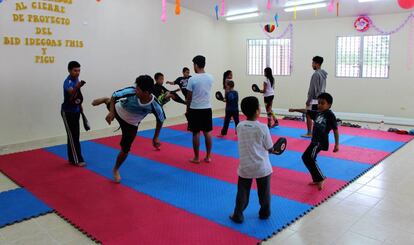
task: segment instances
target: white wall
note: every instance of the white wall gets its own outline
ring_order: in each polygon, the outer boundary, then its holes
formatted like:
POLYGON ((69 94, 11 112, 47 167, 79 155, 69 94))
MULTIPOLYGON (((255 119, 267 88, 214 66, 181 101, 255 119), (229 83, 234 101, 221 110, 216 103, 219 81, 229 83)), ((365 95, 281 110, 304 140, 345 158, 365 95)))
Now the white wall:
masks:
MULTIPOLYGON (((181 75, 182 67, 187 66, 192 70, 192 58, 200 53, 207 57, 207 69, 217 80, 216 88, 220 88, 220 82, 223 70, 229 62, 228 47, 228 26, 218 22, 212 18, 184 9, 180 16, 174 16, 174 5, 168 5, 168 19, 166 23, 160 22, 161 8, 161 1, 129 0, 100 2, 75 0, 72 6, 66 6, 67 17, 71 18, 72 23, 69 27, 52 25, 35 25, 31 23, 13 23, 11 15, 15 12, 15 1, 4 1, 0 6, 0 81, 1 85, 0 108, 1 113, 0 128, 0 146, 65 135, 64 127, 60 114, 60 105, 63 99, 62 84, 67 75, 67 61, 78 60, 82 66, 81 79, 88 82, 83 89, 85 111, 94 130, 107 127, 104 118, 106 114, 104 107, 92 108, 89 103, 96 97, 108 96, 117 89, 131 85, 139 74, 148 74, 152 76, 155 72, 163 72, 168 80, 172 80, 181 75), (56 56, 56 64, 44 65, 34 64, 34 56, 40 54, 40 47, 28 47, 24 46, 14 47, 3 45, 3 36, 40 37, 33 34, 36 26, 51 26, 54 39, 79 39, 84 41, 85 47, 81 49, 65 48, 48 48, 48 54, 56 56)), ((184 106, 172 102, 166 105, 167 118, 183 114, 185 110, 184 106)), ((54 13, 37 11, 36 14, 59 15, 54 13)), ((224 105, 214 102, 215 107, 224 105)), ((33 1, 23 0, 27 5, 33 1)), ((28 9, 25 14, 34 12, 28 9)))
MULTIPOLYGON (((390 49, 390 74, 389 79, 344 79, 335 77, 335 65, 336 37, 347 35, 360 35, 353 27, 355 18, 340 18, 304 21, 292 21, 294 27, 293 40, 293 72, 291 76, 276 76, 276 99, 274 107, 280 108, 303 107, 305 102, 310 79, 313 72, 311 67, 312 57, 316 55, 324 56, 325 60, 323 67, 328 73, 327 89, 334 97, 334 104, 333 109, 340 112, 361 113, 384 115, 390 117, 414 118, 414 102, 413 98, 414 86, 414 60, 411 69, 407 69, 408 58, 413 58, 414 54, 407 55, 410 30, 410 24, 398 33, 391 36, 390 49)), ((263 76, 246 76, 246 39, 266 38, 259 25, 255 24, 231 24, 231 65, 237 84, 237 88, 242 96, 253 95, 250 88, 252 83, 262 84, 263 76)), ((405 20, 408 13, 378 16, 372 16, 373 21, 380 27, 386 30, 394 29, 405 20)), ((280 28, 271 34, 277 36, 285 29, 289 22, 281 22, 280 28)), ((413 30, 410 35, 414 35, 414 20, 412 26, 413 30)), ((377 34, 371 30, 366 34, 377 34)))
MULTIPOLYGON (((15 12, 15 1, 4 1, 0 6, 0 114, 0 146, 65 135, 63 124, 59 113, 62 100, 62 83, 68 74, 66 68, 68 60, 78 60, 82 65, 81 78, 88 83, 83 89, 85 100, 85 110, 94 130, 108 127, 104 120, 106 112, 105 107, 93 108, 88 104, 96 97, 109 96, 112 91, 132 84, 136 77, 141 74, 153 75, 157 70, 163 72, 169 81, 180 75, 183 65, 192 68, 191 58, 200 53, 207 57, 207 70, 217 79, 214 91, 221 88, 222 72, 232 68, 237 88, 242 96, 251 95, 250 84, 262 82, 262 76, 246 76, 246 38, 265 38, 258 24, 228 24, 183 8, 181 16, 174 16, 174 5, 168 5, 168 19, 165 24, 160 21, 161 1, 132 0, 114 1, 84 1, 76 0, 72 6, 68 6, 66 16, 71 18, 72 24, 68 27, 52 25, 36 25, 29 23, 13 23, 11 15, 15 12), (79 39, 84 41, 85 47, 81 49, 65 48, 48 48, 48 54, 56 56, 56 63, 51 65, 34 64, 34 56, 40 54, 40 47, 14 47, 3 45, 3 36, 36 37, 33 33, 35 26, 51 26, 55 39, 79 39)), ((334 111, 378 114, 397 117, 413 118, 414 113, 414 103, 412 99, 414 88, 414 67, 407 69, 407 51, 409 36, 409 27, 391 37, 391 67, 389 79, 339 79, 334 77, 335 59, 335 41, 337 35, 359 35, 352 27, 354 18, 335 18, 335 19, 294 22, 294 64, 292 76, 276 78, 277 97, 275 107, 282 108, 301 107, 304 103, 311 73, 311 58, 315 55, 325 56, 324 68, 330 73, 327 90, 335 96, 334 111)), ((374 22, 385 29, 392 29, 404 20, 407 14, 399 15, 373 16, 374 22)), ((165 107, 168 118, 184 114, 184 106, 171 102, 165 107)), ((223 104, 214 100, 214 108, 223 108, 223 104)), ((288 22, 282 22, 279 32, 287 26, 288 22)), ((51 13, 44 12, 45 15, 59 15, 51 13)), ((28 4, 32 1, 22 0, 28 4)))

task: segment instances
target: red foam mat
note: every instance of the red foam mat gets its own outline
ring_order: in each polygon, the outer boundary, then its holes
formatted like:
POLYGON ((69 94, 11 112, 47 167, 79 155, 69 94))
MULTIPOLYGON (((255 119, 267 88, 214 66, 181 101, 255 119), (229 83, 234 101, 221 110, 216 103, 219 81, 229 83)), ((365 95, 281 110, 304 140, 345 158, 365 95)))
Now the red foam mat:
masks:
POLYGON ((0 156, 0 170, 21 185, 26 188, 81 230, 104 244, 256 244, 258 240, 207 220, 152 198, 122 185, 118 185, 107 179, 83 168, 72 167, 63 159, 43 150, 37 150, 22 153, 0 156))

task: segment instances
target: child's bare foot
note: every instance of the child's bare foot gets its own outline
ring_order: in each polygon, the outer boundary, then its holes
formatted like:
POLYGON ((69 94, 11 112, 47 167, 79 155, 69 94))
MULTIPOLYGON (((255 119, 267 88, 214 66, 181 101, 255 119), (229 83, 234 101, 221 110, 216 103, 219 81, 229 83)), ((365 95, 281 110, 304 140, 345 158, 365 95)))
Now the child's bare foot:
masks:
POLYGON ((211 162, 211 158, 209 157, 205 157, 204 160, 204 162, 209 163, 211 162))
POLYGON ((113 170, 114 178, 114 182, 116 183, 120 183, 121 182, 121 178, 118 170, 113 170))
POLYGON ((324 181, 325 180, 318 182, 317 181, 317 186, 319 191, 321 191, 323 189, 324 181))
POLYGON ((196 164, 200 164, 200 160, 198 158, 195 158, 188 160, 192 163, 196 164))
POLYGON ((109 103, 109 98, 105 97, 101 97, 103 98, 99 98, 92 101, 92 105, 95 106, 97 106, 104 103, 107 104, 105 103, 109 103))

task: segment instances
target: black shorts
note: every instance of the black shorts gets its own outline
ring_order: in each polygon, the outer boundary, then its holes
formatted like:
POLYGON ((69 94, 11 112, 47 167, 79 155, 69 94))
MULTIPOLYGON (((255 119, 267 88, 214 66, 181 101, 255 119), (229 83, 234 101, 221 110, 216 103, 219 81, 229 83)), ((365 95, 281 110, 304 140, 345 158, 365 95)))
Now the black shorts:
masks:
POLYGON ((267 104, 272 103, 274 99, 274 95, 270 96, 264 97, 264 103, 267 104))
POLYGON ((121 148, 124 153, 128 153, 130 150, 132 144, 135 139, 138 130, 138 126, 135 126, 128 123, 123 120, 115 111, 115 117, 119 124, 122 132, 122 135, 120 143, 121 148))
POLYGON ((189 109, 188 114, 188 127, 189 131, 194 132, 198 132, 202 131, 204 132, 208 132, 212 131, 212 109, 210 108, 208 109, 189 109))

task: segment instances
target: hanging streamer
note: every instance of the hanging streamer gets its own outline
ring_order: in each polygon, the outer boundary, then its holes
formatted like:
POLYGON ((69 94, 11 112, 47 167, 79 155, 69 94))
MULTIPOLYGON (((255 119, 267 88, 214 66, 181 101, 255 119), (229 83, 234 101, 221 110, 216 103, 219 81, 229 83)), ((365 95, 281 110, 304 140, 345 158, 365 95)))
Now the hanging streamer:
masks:
POLYGON ((221 5, 220 16, 224 16, 225 14, 225 0, 221 0, 221 5))
POLYGON ((279 21, 278 23, 279 16, 277 13, 274 17, 276 26, 279 27, 279 21))
POLYGON ((296 20, 297 16, 296 6, 295 5, 294 10, 293 19, 296 20))
POLYGON ((318 15, 318 9, 316 8, 315 7, 314 12, 315 17, 319 16, 318 15))
POLYGON ((180 2, 180 0, 176 0, 175 13, 176 15, 180 15, 181 11, 180 2))
POLYGON ((329 6, 328 5, 328 10, 329 12, 333 12, 334 8, 334 0, 331 0, 329 6))
POLYGON ((166 22, 167 18, 166 13, 166 0, 162 0, 162 10, 161 21, 166 22))
POLYGON ((219 20, 219 7, 217 3, 215 6, 215 8, 216 20, 219 20))
POLYGON ((339 14, 339 0, 336 5, 336 15, 338 18, 339 14))
POLYGON ((271 0, 268 0, 267 3, 267 9, 270 10, 271 10, 271 6, 272 8, 271 4, 271 0))
POLYGON ((414 58, 413 60, 414 48, 414 18, 411 18, 409 36, 408 40, 407 65, 407 70, 411 71, 413 66, 414 58))

